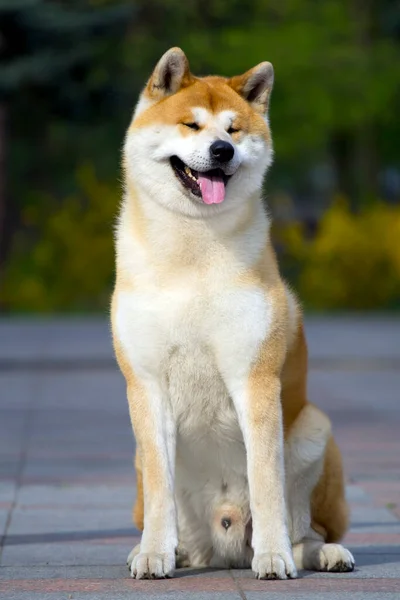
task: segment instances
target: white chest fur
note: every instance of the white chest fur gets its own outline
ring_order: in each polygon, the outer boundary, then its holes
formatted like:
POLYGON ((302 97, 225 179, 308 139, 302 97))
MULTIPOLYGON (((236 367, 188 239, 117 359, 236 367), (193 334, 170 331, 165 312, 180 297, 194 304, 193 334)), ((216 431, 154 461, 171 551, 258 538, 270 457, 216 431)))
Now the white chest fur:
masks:
POLYGON ((225 381, 236 373, 238 377, 245 374, 267 332, 271 319, 269 303, 265 292, 257 287, 234 286, 214 279, 215 274, 211 273, 208 281, 204 278, 197 279, 195 274, 189 279, 176 281, 169 287, 162 289, 119 291, 116 319, 116 327, 119 339, 137 376, 147 378, 155 378, 166 383, 172 370, 182 370, 182 379, 189 378, 193 388, 193 381, 204 374, 219 373, 219 378, 225 381))
POLYGON ((194 274, 165 289, 120 292, 118 298, 116 325, 120 341, 137 376, 149 380, 156 380, 163 388, 164 400, 170 404, 177 427, 177 486, 181 483, 195 495, 217 499, 216 491, 225 484, 229 485, 230 497, 244 492, 246 475, 246 457, 242 434, 228 388, 246 377, 253 360, 270 324, 271 312, 267 296, 260 288, 229 285, 211 275, 209 280, 200 279, 194 274))

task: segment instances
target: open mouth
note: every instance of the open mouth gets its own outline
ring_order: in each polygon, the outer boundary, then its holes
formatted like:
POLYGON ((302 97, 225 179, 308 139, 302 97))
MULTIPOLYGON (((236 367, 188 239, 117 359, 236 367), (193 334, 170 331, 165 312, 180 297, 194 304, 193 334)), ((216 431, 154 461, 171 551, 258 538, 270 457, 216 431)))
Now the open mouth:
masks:
POLYGON ((205 204, 218 204, 224 201, 225 196, 226 186, 230 176, 226 175, 221 169, 215 169, 203 172, 193 170, 176 156, 172 156, 170 160, 171 165, 176 175, 183 185, 187 189, 195 196, 202 199, 205 204))

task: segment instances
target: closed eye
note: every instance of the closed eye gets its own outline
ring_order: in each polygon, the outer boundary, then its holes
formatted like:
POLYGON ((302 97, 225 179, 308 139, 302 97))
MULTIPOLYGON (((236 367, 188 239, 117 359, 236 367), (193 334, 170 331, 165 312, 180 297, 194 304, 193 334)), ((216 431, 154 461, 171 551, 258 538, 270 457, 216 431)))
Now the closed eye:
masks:
POLYGON ((194 122, 190 123, 183 123, 185 126, 191 129, 195 130, 199 130, 200 128, 198 124, 194 122))
POLYGON ((231 135, 239 131, 239 129, 236 129, 232 127, 231 127, 227 130, 228 134, 230 134, 231 135))

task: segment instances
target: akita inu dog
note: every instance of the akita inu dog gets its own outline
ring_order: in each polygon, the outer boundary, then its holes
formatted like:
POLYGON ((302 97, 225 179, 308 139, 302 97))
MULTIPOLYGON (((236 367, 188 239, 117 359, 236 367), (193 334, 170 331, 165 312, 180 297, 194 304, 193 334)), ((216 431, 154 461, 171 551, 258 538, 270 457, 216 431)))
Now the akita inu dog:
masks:
POLYGON ((243 74, 229 79, 217 76, 199 78, 192 75, 184 52, 174 47, 160 59, 141 96, 126 137, 123 156, 125 190, 116 233, 117 278, 112 303, 112 329, 117 360, 126 379, 130 414, 137 445, 136 463, 138 495, 134 511, 135 524, 143 531, 141 541, 128 558, 133 578, 159 578, 172 575, 176 566, 194 566, 251 567, 258 578, 295 578, 297 568, 331 571, 352 571, 354 564, 352 554, 337 542, 345 532, 348 519, 340 454, 331 434, 330 419, 306 400, 307 355, 300 307, 280 277, 269 234, 269 219, 260 200, 264 175, 272 160, 272 145, 267 113, 274 68, 266 61, 243 74))

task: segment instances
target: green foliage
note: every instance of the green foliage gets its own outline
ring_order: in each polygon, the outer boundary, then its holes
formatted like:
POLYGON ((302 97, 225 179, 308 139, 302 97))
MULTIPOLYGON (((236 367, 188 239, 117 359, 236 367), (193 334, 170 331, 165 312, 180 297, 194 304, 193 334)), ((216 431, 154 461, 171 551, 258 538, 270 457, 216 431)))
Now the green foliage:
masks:
POLYGON ((113 279, 113 251, 112 236, 113 224, 120 194, 116 186, 112 187, 98 180, 94 169, 87 165, 80 168, 76 175, 76 182, 79 190, 77 194, 65 198, 57 208, 49 197, 41 202, 33 201, 24 211, 23 216, 26 226, 33 232, 40 231, 40 236, 32 243, 24 234, 17 237, 14 251, 6 272, 5 283, 2 289, 2 300, 5 305, 12 306, 14 310, 33 312, 47 312, 51 311, 103 309, 108 305, 113 279))
POLYGON ((379 202, 367 206, 358 214, 353 214, 344 199, 337 199, 335 203, 327 210, 320 222, 316 236, 312 239, 308 239, 301 224, 289 225, 280 232, 280 237, 286 248, 285 260, 299 263, 299 273, 297 285, 300 295, 307 307, 318 309, 383 309, 392 308, 400 305, 400 207, 395 207, 379 202))
MULTIPOLYGON (((332 195, 341 193, 350 198, 357 217, 348 212, 348 227, 367 227, 362 206, 381 195, 379 175, 383 169, 400 163, 400 123, 398 118, 400 65, 399 25, 400 14, 391 0, 365 3, 336 0, 186 0, 6 0, 0 3, 0 17, 3 26, 2 48, 4 58, 0 63, 0 93, 3 99, 1 109, 12 125, 12 136, 0 136, 0 147, 6 148, 8 212, 13 233, 5 263, 0 239, 0 266, 4 280, 0 303, 7 310, 55 311, 105 308, 112 275, 111 225, 118 201, 118 172, 121 142, 138 94, 160 55, 171 46, 180 45, 186 52, 196 74, 219 73, 227 76, 242 72, 261 61, 270 60, 275 66, 276 81, 271 103, 270 119, 274 136, 276 160, 266 183, 269 196, 289 195, 301 209, 299 198, 313 197, 329 206, 332 195), (321 165, 333 174, 323 189, 316 189, 312 174, 321 165)), ((302 294, 310 306, 380 307, 397 303, 391 284, 382 284, 378 290, 367 290, 367 280, 352 297, 350 282, 340 289, 314 283, 322 279, 323 268, 333 268, 316 239, 316 254, 304 256, 306 244, 285 258, 290 272, 305 269, 299 280, 302 294)), ((388 264, 376 274, 394 281, 393 263, 374 254, 374 264, 388 264)), ((359 273, 343 267, 334 281, 349 281, 359 273)), ((336 228, 326 233, 324 220, 317 237, 339 235, 336 228)), ((0 164, 0 221, 2 217, 2 176, 0 164)), ((380 236, 390 223, 382 218, 380 236)), ((358 240, 362 247, 367 237, 358 240)))
POLYGON ((0 3, 0 16, 9 20, 2 36, 2 48, 7 60, 0 64, 0 91, 8 93, 23 85, 34 83, 46 83, 77 65, 84 64, 95 58, 99 46, 98 35, 105 26, 109 30, 117 23, 127 19, 132 13, 132 8, 120 2, 108 7, 97 2, 98 10, 93 10, 94 4, 89 1, 65 4, 46 0, 14 0, 0 3))
POLYGON ((271 109, 277 152, 280 160, 297 159, 311 152, 312 158, 323 149, 330 132, 337 129, 353 129, 375 120, 383 124, 396 120, 395 105, 398 99, 398 82, 400 74, 400 47, 379 24, 385 13, 386 3, 374 4, 374 9, 361 6, 356 12, 356 4, 343 0, 272 0, 268 2, 253 0, 222 0, 207 2, 199 0, 182 3, 178 0, 148 0, 142 4, 146 11, 142 17, 147 25, 140 32, 134 31, 135 52, 129 55, 129 64, 141 73, 144 67, 154 62, 167 46, 180 44, 186 51, 195 72, 215 72, 227 75, 239 73, 264 60, 270 60, 275 66, 276 80, 271 109), (148 44, 147 26, 156 33, 154 43, 148 44), (150 24, 146 22, 146 15, 157 15, 150 24))

